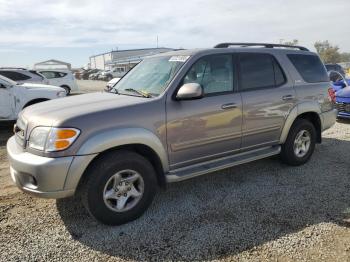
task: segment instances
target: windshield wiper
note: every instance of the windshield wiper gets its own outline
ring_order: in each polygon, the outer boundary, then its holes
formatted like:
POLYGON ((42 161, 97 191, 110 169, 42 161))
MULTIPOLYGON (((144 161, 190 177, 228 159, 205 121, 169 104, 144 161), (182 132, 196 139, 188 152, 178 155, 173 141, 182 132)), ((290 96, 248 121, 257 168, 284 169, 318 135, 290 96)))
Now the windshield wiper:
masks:
POLYGON ((144 91, 138 90, 132 88, 123 89, 126 91, 130 91, 138 94, 142 96, 147 98, 151 98, 153 96, 149 93, 144 91))

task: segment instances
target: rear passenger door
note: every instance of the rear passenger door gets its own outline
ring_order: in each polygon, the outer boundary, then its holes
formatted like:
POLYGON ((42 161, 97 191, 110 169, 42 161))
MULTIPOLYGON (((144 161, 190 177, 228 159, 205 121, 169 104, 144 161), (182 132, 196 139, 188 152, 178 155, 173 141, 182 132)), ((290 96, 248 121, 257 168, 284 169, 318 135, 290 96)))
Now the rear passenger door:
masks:
POLYGON ((292 81, 288 81, 287 74, 282 69, 276 57, 267 53, 241 53, 239 56, 239 89, 241 93, 243 106, 242 146, 242 150, 247 150, 270 145, 278 144, 283 126, 290 111, 296 103, 295 94, 292 81))

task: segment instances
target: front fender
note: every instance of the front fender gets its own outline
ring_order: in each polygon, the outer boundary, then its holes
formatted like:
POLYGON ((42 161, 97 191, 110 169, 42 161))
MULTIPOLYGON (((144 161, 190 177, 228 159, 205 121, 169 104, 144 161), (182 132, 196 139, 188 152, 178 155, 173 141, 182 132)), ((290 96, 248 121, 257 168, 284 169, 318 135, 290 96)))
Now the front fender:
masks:
MULTIPOLYGON (((319 115, 321 114, 321 110, 319 104, 316 102, 309 101, 307 102, 303 102, 298 104, 290 111, 288 116, 285 122, 280 138, 280 144, 284 144, 286 140, 290 129, 296 118, 300 115, 304 113, 311 112, 317 113, 319 115)), ((320 118, 321 122, 322 124, 322 118, 321 120, 320 118)))
POLYGON ((143 128, 124 128, 122 129, 117 129, 104 131, 97 134, 91 137, 86 141, 82 145, 78 151, 76 155, 84 155, 97 154, 104 151, 115 147, 132 144, 139 144, 147 146, 153 150, 158 156, 161 161, 164 172, 169 172, 169 167, 166 149, 164 147, 161 141, 155 134, 148 130, 143 128))

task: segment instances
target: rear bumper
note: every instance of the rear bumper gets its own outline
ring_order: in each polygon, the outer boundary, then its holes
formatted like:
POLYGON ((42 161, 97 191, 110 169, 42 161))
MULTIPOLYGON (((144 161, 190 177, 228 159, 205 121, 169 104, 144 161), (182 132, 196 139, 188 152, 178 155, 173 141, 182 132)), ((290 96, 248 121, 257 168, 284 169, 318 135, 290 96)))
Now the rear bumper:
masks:
POLYGON ((329 111, 321 113, 322 127, 322 131, 326 131, 324 130, 328 129, 334 125, 336 121, 338 112, 336 109, 334 109, 329 111))
POLYGON ((10 168, 11 178, 18 188, 27 193, 44 198, 61 198, 68 197, 74 194, 74 189, 64 190, 65 181, 71 164, 74 157, 48 158, 39 156, 23 151, 21 147, 16 143, 14 135, 7 143, 7 151, 10 164, 10 168))

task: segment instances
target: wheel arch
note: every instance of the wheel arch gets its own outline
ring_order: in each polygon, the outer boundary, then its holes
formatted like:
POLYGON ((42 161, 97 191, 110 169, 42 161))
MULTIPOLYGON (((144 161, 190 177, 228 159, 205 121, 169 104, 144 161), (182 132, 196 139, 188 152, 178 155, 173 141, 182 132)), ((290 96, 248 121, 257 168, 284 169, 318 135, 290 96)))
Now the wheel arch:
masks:
POLYGON ((320 108, 319 108, 318 104, 314 103, 301 103, 303 104, 299 104, 292 109, 289 114, 285 122, 280 138, 280 144, 286 143, 285 142, 289 133, 289 131, 294 122, 298 119, 305 119, 311 122, 314 126, 316 130, 317 134, 316 140, 317 144, 322 142, 322 120, 320 116, 321 112, 320 108))
POLYGON ((120 151, 130 151, 135 152, 139 154, 149 161, 154 168, 156 173, 156 178, 160 187, 166 187, 166 181, 164 172, 161 160, 157 154, 153 149, 146 145, 142 144, 126 144, 110 148, 98 154, 93 158, 85 169, 79 180, 78 188, 83 182, 86 177, 88 169, 105 156, 112 153, 120 151))
POLYGON ((142 128, 124 128, 126 129, 112 130, 104 132, 100 132, 86 141, 79 149, 76 155, 77 162, 73 161, 65 184, 65 188, 78 188, 78 185, 83 179, 87 169, 96 161, 97 161, 106 154, 120 150, 129 150, 137 153, 141 155, 151 162, 156 172, 158 182, 161 187, 166 185, 165 175, 169 170, 168 160, 166 150, 157 136, 150 131, 142 128))
POLYGON ((45 98, 37 98, 32 100, 31 100, 26 103, 23 107, 22 110, 27 107, 34 104, 42 102, 48 101, 51 99, 45 98))
POLYGON ((70 89, 71 91, 71 87, 69 85, 65 84, 59 86, 62 87, 66 87, 70 89))

